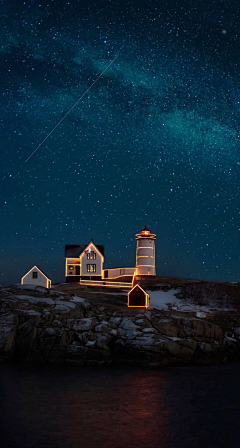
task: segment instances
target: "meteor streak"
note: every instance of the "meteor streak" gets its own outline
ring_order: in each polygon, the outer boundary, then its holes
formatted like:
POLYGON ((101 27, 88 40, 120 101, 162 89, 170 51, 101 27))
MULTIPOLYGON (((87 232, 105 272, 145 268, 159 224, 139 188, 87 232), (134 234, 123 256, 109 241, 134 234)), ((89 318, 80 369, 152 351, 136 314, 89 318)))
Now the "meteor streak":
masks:
POLYGON ((87 93, 94 85, 103 75, 119 56, 119 52, 115 57, 108 65, 100 74, 90 86, 82 95, 63 117, 49 133, 43 140, 30 155, 25 161, 25 164, 29 160, 42 145, 55 130, 63 121, 69 114, 77 105, 87 93))

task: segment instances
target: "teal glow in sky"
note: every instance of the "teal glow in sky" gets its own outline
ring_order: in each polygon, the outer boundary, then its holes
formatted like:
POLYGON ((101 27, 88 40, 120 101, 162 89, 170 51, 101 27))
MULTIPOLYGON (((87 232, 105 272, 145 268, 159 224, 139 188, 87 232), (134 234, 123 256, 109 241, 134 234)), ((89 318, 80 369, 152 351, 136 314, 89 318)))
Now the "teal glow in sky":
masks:
POLYGON ((0 56, 2 68, 1 95, 1 203, 0 266, 2 283, 18 282, 23 274, 36 263, 55 282, 64 280, 64 244, 87 244, 93 237, 96 244, 105 244, 105 267, 135 265, 135 234, 146 225, 157 235, 156 246, 157 274, 225 281, 240 281, 239 266, 240 222, 239 198, 240 186, 240 62, 240 13, 237 1, 193 1, 143 2, 97 1, 92 4, 84 1, 37 1, 2 3, 0 56), (25 160, 119 52, 119 57, 26 164, 25 160))

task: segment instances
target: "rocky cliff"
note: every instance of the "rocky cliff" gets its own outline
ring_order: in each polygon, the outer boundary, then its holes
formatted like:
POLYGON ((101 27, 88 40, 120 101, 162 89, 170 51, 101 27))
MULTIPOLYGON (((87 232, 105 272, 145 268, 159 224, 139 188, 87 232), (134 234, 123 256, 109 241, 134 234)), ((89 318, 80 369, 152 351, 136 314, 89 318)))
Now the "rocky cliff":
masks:
POLYGON ((84 298, 39 287, 29 287, 12 286, 0 288, 0 358, 2 362, 12 361, 44 363, 74 364, 79 365, 124 364, 148 366, 168 366, 188 364, 205 364, 236 360, 240 360, 240 316, 234 312, 222 312, 204 319, 197 318, 195 314, 176 311, 142 310, 128 309, 125 304, 101 304, 84 298))

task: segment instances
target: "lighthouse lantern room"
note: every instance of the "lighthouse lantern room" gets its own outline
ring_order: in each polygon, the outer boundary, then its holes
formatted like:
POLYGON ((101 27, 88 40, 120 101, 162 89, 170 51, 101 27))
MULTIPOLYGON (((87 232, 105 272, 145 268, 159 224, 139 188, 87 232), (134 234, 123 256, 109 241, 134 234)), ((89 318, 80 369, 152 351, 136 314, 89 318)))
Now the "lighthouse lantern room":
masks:
POLYGON ((156 235, 151 233, 149 229, 148 230, 146 226, 140 233, 135 236, 137 241, 136 258, 136 272, 135 270, 136 275, 156 275, 155 260, 155 243, 156 235))

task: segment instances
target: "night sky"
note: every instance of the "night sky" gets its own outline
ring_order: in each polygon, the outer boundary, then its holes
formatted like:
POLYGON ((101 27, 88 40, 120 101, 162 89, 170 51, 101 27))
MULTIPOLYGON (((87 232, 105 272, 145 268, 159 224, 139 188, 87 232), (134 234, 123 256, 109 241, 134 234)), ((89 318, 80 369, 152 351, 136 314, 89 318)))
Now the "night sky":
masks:
POLYGON ((0 13, 1 65, 1 118, 0 267, 0 283, 16 283, 35 263, 55 282, 64 281, 64 244, 88 244, 93 237, 94 242, 105 246, 105 267, 135 266, 136 235, 146 224, 156 236, 156 259, 157 275, 186 277, 222 281, 240 281, 239 257, 240 227, 240 0, 99 1, 72 0, 12 1, 2 0, 0 13), (117 59, 30 159, 24 162, 99 75, 118 54, 117 59))

